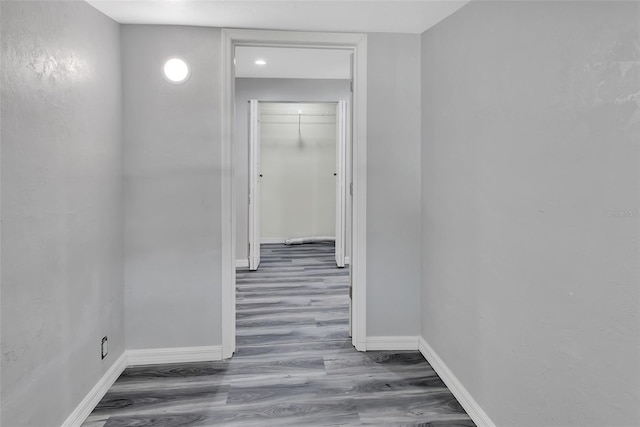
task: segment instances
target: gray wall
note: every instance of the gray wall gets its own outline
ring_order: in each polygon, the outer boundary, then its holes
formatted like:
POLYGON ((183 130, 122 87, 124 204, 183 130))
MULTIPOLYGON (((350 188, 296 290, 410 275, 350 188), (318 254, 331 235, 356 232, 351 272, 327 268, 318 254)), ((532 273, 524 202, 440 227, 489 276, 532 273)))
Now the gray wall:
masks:
POLYGON ((418 335, 420 330, 419 288, 420 284, 420 62, 420 36, 399 34, 368 34, 367 155, 367 336, 418 335))
POLYGON ((252 99, 267 101, 330 101, 346 100, 350 98, 349 80, 321 79, 272 79, 250 78, 237 78, 236 83, 236 120, 234 156, 235 168, 234 172, 236 196, 236 259, 248 259, 248 197, 249 193, 248 172, 249 159, 248 128, 248 101, 252 99))
POLYGON ((282 239, 313 236, 335 236, 336 226, 336 157, 337 149, 336 103, 261 103, 260 108, 260 206, 260 237, 266 239, 271 238, 282 239), (301 110, 303 115, 296 114, 301 110))
POLYGON ((125 165, 125 241, 126 325, 127 349, 220 345, 221 341, 221 111, 221 83, 220 30, 215 28, 168 26, 123 25, 121 31, 123 71, 125 165), (160 72, 164 61, 170 55, 179 55, 189 63, 192 70, 190 79, 183 85, 173 85, 166 82, 160 72))
POLYGON ((1 73, 2 157, 1 195, 2 203, 1 345, 2 349, 2 424, 8 427, 25 426, 35 427, 60 425, 124 351, 123 300, 123 237, 121 103, 119 26, 84 2, 1 2, 2 69, 1 73), (100 342, 103 335, 109 336, 110 353, 103 362, 100 357, 100 342))
POLYGON ((640 52, 640 2, 473 2, 422 35, 422 335, 498 426, 640 426, 639 271, 639 234, 640 52))
MULTIPOLYGON (((401 34, 369 34, 368 39, 367 170, 367 336, 386 336, 419 335, 420 329, 420 183, 420 36, 401 34)), ((274 100, 286 99, 294 101, 311 99, 317 101, 341 99, 348 90, 348 82, 321 82, 309 80, 267 79, 236 79, 236 141, 245 141, 247 132, 246 102, 251 98, 274 100)), ((246 217, 248 194, 247 166, 248 162, 247 144, 239 143, 235 148, 236 163, 237 207, 237 258, 246 258, 246 217)))

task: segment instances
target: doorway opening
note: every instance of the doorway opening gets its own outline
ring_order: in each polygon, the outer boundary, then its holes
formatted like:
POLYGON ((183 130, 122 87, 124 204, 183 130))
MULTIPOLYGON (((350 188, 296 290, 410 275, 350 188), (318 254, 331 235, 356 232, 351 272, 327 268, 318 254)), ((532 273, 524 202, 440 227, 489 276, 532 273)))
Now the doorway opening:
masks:
POLYGON ((352 140, 351 163, 351 181, 345 186, 351 199, 352 207, 350 273, 352 312, 350 318, 352 326, 352 344, 360 351, 366 350, 366 143, 366 35, 354 34, 236 30, 224 29, 222 33, 223 60, 223 80, 224 84, 222 120, 222 169, 223 173, 222 192, 222 346, 223 358, 229 358, 235 350, 236 330, 236 287, 235 283, 236 247, 243 240, 237 238, 237 201, 241 190, 235 175, 238 162, 236 150, 240 140, 237 136, 235 54, 236 48, 245 46, 290 49, 312 49, 346 51, 352 54, 352 73, 348 83, 351 95, 351 130, 352 140))
POLYGON ((294 244, 332 242, 334 246, 334 258, 337 267, 342 268, 349 263, 351 208, 346 186, 351 180, 348 154, 350 150, 349 119, 347 101, 327 102, 261 102, 257 100, 249 100, 249 184, 248 225, 248 268, 254 271, 259 268, 262 244, 294 244))

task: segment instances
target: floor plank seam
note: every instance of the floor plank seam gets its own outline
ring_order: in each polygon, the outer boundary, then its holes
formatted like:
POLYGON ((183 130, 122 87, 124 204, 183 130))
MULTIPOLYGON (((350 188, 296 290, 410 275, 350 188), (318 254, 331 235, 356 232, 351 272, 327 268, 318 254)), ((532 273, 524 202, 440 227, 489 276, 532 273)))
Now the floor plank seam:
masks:
POLYGON ((348 335, 349 316, 348 267, 338 270, 333 260, 333 247, 327 244, 291 246, 271 244, 262 246, 262 264, 256 272, 237 269, 237 347, 233 358, 222 361, 128 367, 89 417, 82 427, 131 427, 145 425, 162 427, 255 426, 359 426, 363 425, 406 426, 471 427, 475 425, 425 359, 416 351, 376 351, 360 353, 355 350, 348 335))

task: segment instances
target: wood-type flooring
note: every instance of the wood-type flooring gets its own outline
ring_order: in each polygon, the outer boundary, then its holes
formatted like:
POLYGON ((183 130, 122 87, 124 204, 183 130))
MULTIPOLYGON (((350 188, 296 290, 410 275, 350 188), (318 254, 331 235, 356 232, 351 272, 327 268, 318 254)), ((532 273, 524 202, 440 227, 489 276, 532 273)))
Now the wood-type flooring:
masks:
POLYGON ((237 351, 231 359, 222 361, 128 367, 86 420, 82 427, 194 426, 357 426, 361 425, 392 426, 466 427, 475 426, 458 402, 418 351, 384 351, 358 352, 352 347, 348 332, 348 268, 338 270, 333 259, 333 246, 329 244, 309 244, 296 246, 263 245, 259 271, 237 270, 237 351))

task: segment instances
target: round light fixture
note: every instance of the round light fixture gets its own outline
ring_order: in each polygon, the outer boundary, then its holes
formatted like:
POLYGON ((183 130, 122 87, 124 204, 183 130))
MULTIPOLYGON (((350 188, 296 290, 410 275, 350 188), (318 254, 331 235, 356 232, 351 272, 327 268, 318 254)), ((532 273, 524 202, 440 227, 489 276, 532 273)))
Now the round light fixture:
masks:
POLYGON ((185 82, 189 79, 190 75, 190 69, 187 63, 183 59, 176 57, 171 57, 165 61, 163 68, 163 75, 167 81, 173 84, 180 84, 185 82))
POLYGON ((261 65, 266 65, 266 61, 260 59, 255 61, 255 64, 258 65, 263 66, 261 65))

